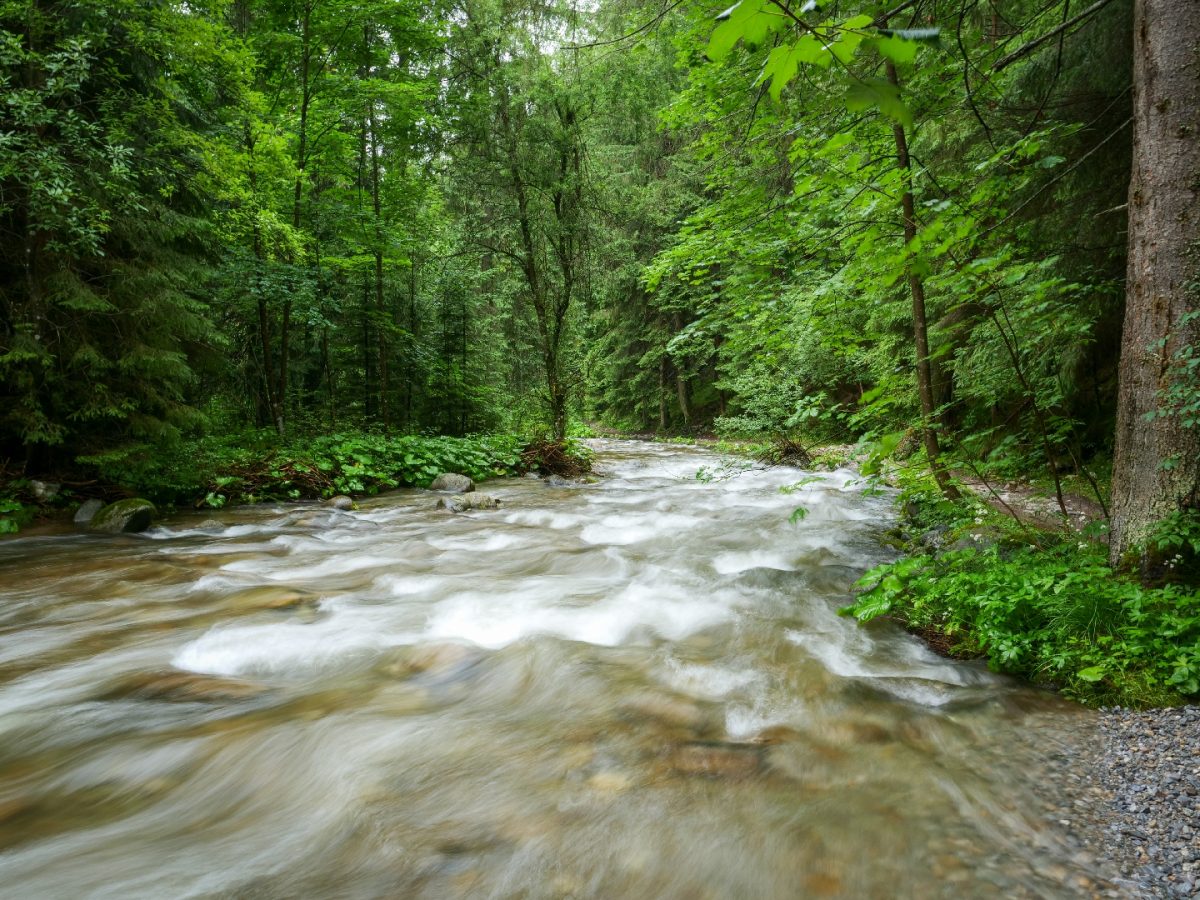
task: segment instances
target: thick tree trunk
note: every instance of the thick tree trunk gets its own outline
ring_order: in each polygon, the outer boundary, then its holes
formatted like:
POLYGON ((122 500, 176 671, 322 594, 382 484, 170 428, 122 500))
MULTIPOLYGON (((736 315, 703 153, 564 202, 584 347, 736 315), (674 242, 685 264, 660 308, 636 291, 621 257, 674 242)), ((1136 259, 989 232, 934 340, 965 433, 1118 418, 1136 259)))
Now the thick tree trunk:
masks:
POLYGON ((1172 410, 1168 392, 1178 382, 1180 354, 1200 338, 1197 279, 1200 275, 1200 33, 1200 4, 1192 0, 1136 0, 1134 11, 1134 148, 1129 200, 1129 233, 1126 302, 1119 376, 1110 549, 1113 565, 1127 562, 1129 553, 1144 539, 1149 525, 1174 511, 1200 506, 1200 429, 1187 427, 1172 410))

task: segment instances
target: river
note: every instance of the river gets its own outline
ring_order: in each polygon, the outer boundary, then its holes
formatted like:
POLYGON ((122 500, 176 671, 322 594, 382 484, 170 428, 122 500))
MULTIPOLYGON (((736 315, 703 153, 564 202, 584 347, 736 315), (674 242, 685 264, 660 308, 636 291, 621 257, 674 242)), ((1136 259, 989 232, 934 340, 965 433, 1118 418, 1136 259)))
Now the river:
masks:
POLYGON ((830 473, 787 493, 804 475, 790 468, 739 470, 698 449, 597 440, 597 482, 560 488, 526 477, 480 486, 503 502, 499 510, 456 514, 434 510, 434 494, 402 489, 343 513, 313 504, 266 505, 168 517, 143 536, 36 533, 0 542, 0 896, 28 898, 519 898, 1088 897, 1097 874, 1049 796, 1091 722, 1089 712, 966 663, 944 660, 888 622, 864 628, 836 613, 857 576, 889 554, 879 538, 891 518, 889 497, 870 494, 848 470, 830 473))

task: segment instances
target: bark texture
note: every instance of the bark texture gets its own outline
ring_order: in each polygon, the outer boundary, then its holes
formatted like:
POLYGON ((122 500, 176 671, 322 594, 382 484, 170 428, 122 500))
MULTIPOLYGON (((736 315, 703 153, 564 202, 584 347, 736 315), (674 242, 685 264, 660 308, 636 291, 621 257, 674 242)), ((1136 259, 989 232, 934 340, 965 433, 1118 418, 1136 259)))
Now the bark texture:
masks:
POLYGON ((1149 524, 1182 508, 1195 508, 1200 500, 1200 430, 1186 427, 1163 400, 1168 390, 1179 381, 1179 352, 1195 344, 1200 328, 1187 316, 1197 308, 1200 246, 1200 3, 1195 0, 1136 0, 1134 12, 1134 146, 1129 201, 1129 240, 1125 314, 1120 365, 1111 529, 1111 558, 1115 565, 1128 561, 1128 554, 1145 536, 1149 524))

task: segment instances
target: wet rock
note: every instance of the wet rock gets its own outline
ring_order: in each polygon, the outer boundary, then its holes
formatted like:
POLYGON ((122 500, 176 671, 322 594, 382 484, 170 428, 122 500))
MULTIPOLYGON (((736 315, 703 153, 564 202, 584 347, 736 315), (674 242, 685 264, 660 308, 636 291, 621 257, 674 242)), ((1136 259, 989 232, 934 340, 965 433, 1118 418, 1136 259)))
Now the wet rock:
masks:
POLYGON ((91 522, 94 517, 105 505, 103 501, 99 499, 93 498, 85 501, 79 506, 74 515, 73 522, 78 525, 85 525, 91 522))
POLYGON ((30 489, 36 499, 41 503, 47 503, 54 499, 59 493, 61 489, 61 484, 52 482, 48 482, 37 480, 30 480, 29 485, 30 489))
POLYGON ((403 677, 420 674, 442 675, 455 672, 474 664, 482 657, 478 649, 470 645, 455 643, 436 643, 415 646, 406 651, 401 658, 385 666, 384 671, 394 676, 403 677))
POLYGON ((227 596, 225 600, 229 606, 239 611, 248 612, 260 610, 285 610, 296 609, 304 606, 311 607, 316 605, 317 599, 314 595, 284 586, 266 585, 246 589, 227 596))
POLYGON ((621 702, 617 710, 623 715, 650 719, 698 731, 704 728, 710 722, 707 713, 698 705, 692 702, 662 694, 648 692, 636 695, 621 702))
POLYGON ((753 776, 761 770, 763 765, 762 747, 756 745, 721 742, 696 742, 679 746, 669 754, 668 763, 675 772, 682 774, 726 778, 743 778, 753 776))
POLYGON ((551 474, 544 479, 544 484, 549 487, 560 488, 574 487, 578 486, 578 482, 560 476, 551 474))
POLYGON ((618 771, 602 771, 594 774, 587 781, 588 787, 601 794, 614 794, 623 792, 632 786, 633 780, 628 774, 618 771))
POLYGON ((196 526, 197 530, 209 532, 216 532, 223 531, 225 527, 224 523, 214 519, 206 519, 196 526))
POLYGON ((351 497, 344 495, 338 495, 328 499, 325 503, 326 506, 343 511, 348 511, 353 509, 355 504, 351 497))
POLYGON ((430 486, 430 490, 454 493, 466 493, 475 491, 475 484, 469 477, 456 473, 442 473, 436 477, 430 486))
POLYGON ((134 676, 121 683, 109 693, 108 697, 133 697, 142 699, 181 702, 211 702, 220 703, 241 701, 259 696, 267 690, 264 686, 239 680, 185 672, 145 673, 134 676))
POLYGON ((499 507, 501 501, 488 495, 477 493, 468 493, 439 499, 435 508, 448 510, 452 512, 463 512, 471 510, 478 510, 495 509, 499 507))
POLYGON ((143 532, 149 527, 157 513, 153 504, 143 499, 127 499, 106 505, 95 514, 88 524, 89 530, 110 534, 143 532))

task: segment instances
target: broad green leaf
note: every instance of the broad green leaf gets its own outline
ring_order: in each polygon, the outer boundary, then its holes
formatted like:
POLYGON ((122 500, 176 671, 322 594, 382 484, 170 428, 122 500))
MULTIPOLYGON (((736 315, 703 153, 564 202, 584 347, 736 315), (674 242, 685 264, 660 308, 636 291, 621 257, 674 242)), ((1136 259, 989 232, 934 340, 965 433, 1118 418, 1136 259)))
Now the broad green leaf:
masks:
POLYGON ((1077 674, 1080 679, 1087 682, 1092 683, 1098 682, 1105 677, 1105 669, 1101 666, 1093 666, 1080 670, 1077 674))
POLYGON ((898 64, 906 64, 911 62, 915 59, 918 46, 916 42, 893 36, 886 36, 872 39, 871 43, 882 56, 898 64))
POLYGON ((853 82, 848 89, 845 98, 845 104, 850 111, 859 112, 875 107, 886 116, 906 126, 912 126, 912 113, 901 100, 899 88, 884 79, 868 79, 853 82))

